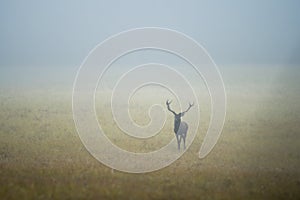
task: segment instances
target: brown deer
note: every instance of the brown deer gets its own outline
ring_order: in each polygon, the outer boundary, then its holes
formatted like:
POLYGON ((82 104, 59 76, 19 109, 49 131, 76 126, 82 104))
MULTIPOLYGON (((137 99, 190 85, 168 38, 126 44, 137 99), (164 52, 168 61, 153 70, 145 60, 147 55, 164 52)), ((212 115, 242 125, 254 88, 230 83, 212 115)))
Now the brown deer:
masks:
POLYGON ((187 133, 188 129, 188 125, 186 122, 182 121, 181 122, 181 117, 183 117, 185 113, 189 111, 189 110, 194 104, 189 103, 189 106, 186 111, 179 113, 178 114, 173 111, 170 107, 170 105, 172 101, 166 100, 167 109, 174 114, 174 133, 175 133, 178 145, 178 150, 180 150, 180 148, 181 140, 183 139, 184 146, 184 150, 186 148, 185 143, 187 133))

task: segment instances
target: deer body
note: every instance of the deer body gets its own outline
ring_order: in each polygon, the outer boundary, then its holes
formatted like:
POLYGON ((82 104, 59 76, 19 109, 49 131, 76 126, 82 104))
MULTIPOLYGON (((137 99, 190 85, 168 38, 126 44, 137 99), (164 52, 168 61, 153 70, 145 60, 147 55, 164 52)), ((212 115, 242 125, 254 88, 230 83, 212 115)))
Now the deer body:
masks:
POLYGON ((174 133, 175 133, 178 145, 178 150, 180 150, 181 139, 182 140, 183 140, 184 145, 184 149, 186 148, 185 143, 187 133, 188 129, 188 124, 186 122, 182 121, 181 122, 181 118, 193 105, 194 104, 189 104, 189 106, 187 110, 183 112, 179 113, 178 114, 173 111, 170 107, 171 101, 167 101, 166 103, 168 110, 174 114, 174 133))
POLYGON ((183 138, 184 149, 186 148, 185 143, 187 133, 188 129, 188 124, 186 122, 182 121, 180 124, 178 131, 176 132, 176 136, 178 144, 178 150, 180 150, 181 139, 182 140, 183 138))

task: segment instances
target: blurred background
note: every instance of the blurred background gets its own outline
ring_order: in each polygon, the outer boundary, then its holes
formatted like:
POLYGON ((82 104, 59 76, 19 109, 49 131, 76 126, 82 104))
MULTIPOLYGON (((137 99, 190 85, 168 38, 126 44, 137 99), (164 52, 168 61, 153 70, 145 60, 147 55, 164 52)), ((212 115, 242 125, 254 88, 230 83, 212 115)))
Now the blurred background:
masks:
POLYGON ((121 31, 139 27, 161 27, 173 29, 187 34, 203 45, 211 55, 219 67, 236 65, 234 66, 256 65, 287 66, 299 64, 300 35, 299 20, 300 16, 298 9, 300 2, 291 0, 287 1, 249 1, 245 2, 235 1, 128 1, 88 1, 84 3, 80 1, 25 1, 1 1, 0 62, 2 84, 27 84, 35 82, 35 84, 45 82, 44 77, 48 81, 64 81, 68 79, 73 79, 76 70, 92 48, 108 37, 121 31), (30 76, 33 72, 39 76, 30 76))
MULTIPOLYGON (((97 199, 193 199, 197 198, 210 199, 300 199, 300 125, 300 65, 300 1, 295 0, 279 1, 266 0, 240 1, 236 0, 222 1, 171 0, 161 1, 55 1, 17 1, 0 1, 0 168, 0 199, 64 199, 68 198, 97 199), (198 151, 208 126, 210 115, 209 97, 206 90, 203 99, 203 125, 199 130, 199 135, 185 155, 169 167, 157 172, 138 175, 128 174, 112 170, 96 161, 85 149, 77 135, 72 116, 71 98, 73 82, 80 65, 91 50, 98 44, 112 35, 130 29, 140 27, 159 27, 177 30, 193 38, 205 48, 218 66, 223 77, 227 95, 227 117, 221 138, 212 153, 203 160, 198 160, 198 151)), ((188 73, 188 67, 176 59, 156 52, 146 51, 127 56, 118 67, 151 61, 165 61, 188 73)), ((135 147, 150 150, 156 149, 154 143, 141 142, 135 147)), ((109 136, 112 141, 122 146, 123 136, 109 136)), ((106 123, 105 128, 111 130, 113 125, 102 115, 98 118, 106 123)), ((172 118, 165 129, 172 131, 172 118)), ((141 107, 132 111, 137 114, 138 119, 141 107)), ((114 86, 107 81, 106 89, 110 89, 114 86)), ((99 102, 98 109, 108 106, 99 102)), ((202 81, 198 81, 200 89, 204 85, 202 81)), ((164 139, 169 140, 174 135, 169 135, 164 139)), ((113 75, 106 80, 112 80, 113 75)))

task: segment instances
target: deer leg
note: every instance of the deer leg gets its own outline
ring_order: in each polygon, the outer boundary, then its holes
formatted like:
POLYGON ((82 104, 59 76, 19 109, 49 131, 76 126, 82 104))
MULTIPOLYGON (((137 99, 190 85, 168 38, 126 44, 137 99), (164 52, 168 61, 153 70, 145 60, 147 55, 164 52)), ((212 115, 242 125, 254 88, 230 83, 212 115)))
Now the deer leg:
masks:
POLYGON ((180 146, 182 138, 181 134, 179 137, 179 149, 180 151, 180 146))
POLYGON ((179 137, 176 133, 176 135, 178 146, 178 150, 180 150, 180 142, 179 137))
POLYGON ((184 148, 185 149, 186 149, 185 140, 186 140, 186 136, 183 136, 184 148))

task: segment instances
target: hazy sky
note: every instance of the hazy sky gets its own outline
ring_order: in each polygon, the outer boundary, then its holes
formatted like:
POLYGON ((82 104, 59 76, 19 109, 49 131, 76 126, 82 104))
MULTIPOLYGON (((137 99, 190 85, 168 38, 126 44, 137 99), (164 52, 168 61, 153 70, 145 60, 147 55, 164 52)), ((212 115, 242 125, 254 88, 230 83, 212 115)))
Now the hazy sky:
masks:
POLYGON ((172 0, 164 1, 75 1, 30 1, 18 1, 8 0, 0 2, 0 21, 1 25, 0 38, 0 66, 78 66, 93 47, 111 35, 132 28, 148 26, 166 27, 180 31, 194 38, 205 47, 218 64, 300 64, 300 1, 275 0, 223 1, 176 1, 172 0))

